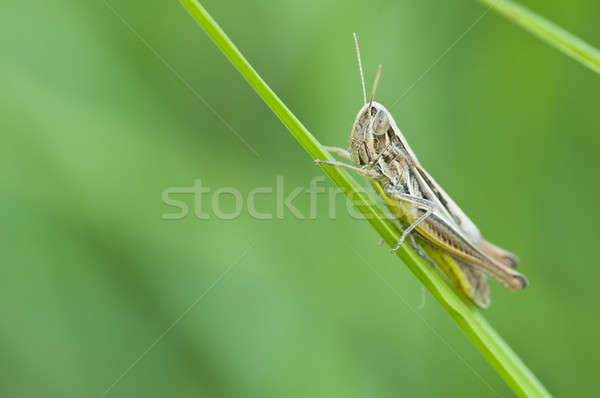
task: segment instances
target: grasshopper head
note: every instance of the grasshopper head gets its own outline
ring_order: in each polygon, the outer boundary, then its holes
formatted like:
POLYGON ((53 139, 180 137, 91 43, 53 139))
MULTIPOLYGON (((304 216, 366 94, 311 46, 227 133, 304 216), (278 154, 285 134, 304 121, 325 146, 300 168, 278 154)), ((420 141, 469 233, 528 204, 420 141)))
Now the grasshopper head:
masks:
POLYGON ((380 137, 387 133, 391 128, 389 113, 384 106, 376 102, 372 102, 364 105, 359 111, 352 128, 350 139, 350 152, 356 164, 364 164, 365 157, 370 157, 372 154, 358 153, 362 151, 368 151, 368 147, 377 147, 376 143, 380 141, 380 137))

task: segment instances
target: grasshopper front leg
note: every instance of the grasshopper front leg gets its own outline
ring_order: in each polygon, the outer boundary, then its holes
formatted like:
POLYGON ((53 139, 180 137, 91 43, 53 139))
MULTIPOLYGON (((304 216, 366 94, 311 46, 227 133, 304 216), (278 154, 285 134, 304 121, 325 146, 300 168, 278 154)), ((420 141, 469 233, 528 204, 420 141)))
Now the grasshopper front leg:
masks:
POLYGON ((373 170, 364 169, 359 167, 342 162, 336 161, 327 161, 315 159, 315 164, 323 164, 332 166, 337 167, 345 168, 356 172, 366 177, 373 178, 378 177, 380 174, 373 170))
POLYGON ((345 149, 339 147, 329 146, 321 146, 325 149, 330 152, 332 152, 343 158, 348 160, 352 160, 351 157, 350 153, 345 149))

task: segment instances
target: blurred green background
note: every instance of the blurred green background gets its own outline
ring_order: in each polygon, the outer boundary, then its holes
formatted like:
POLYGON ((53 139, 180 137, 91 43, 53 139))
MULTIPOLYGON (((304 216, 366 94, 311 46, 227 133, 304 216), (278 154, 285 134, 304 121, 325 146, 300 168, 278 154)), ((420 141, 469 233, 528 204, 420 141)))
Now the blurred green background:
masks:
MULTIPOLYGON (((103 2, 56 1, 39 3, 5 2, 0 6, 1 160, 0 183, 2 220, 0 396, 195 396, 218 397, 513 396, 510 390, 430 295, 421 311, 421 285, 402 263, 376 244, 378 237, 366 222, 351 218, 340 195, 336 219, 328 218, 326 196, 319 198, 316 219, 297 219, 287 210, 283 219, 257 220, 244 213, 235 220, 161 219, 174 210, 160 199, 165 188, 192 186, 197 178, 213 190, 229 185, 246 195, 255 187, 274 187, 277 176, 284 176, 286 194, 323 174, 176 1, 110 1, 125 23, 103 2), (258 157, 190 90, 190 86, 258 153, 258 157)), ((413 86, 391 111, 422 163, 473 219, 488 239, 517 253, 531 286, 520 292, 508 291, 492 281, 492 306, 484 315, 556 396, 587 396, 598 387, 598 299, 599 147, 599 76, 490 11, 426 73, 422 75, 486 9, 474 1, 299 1, 208 1, 204 4, 263 77, 323 144, 346 146, 350 128, 362 101, 351 32, 358 32, 369 87, 379 63, 384 66, 377 99, 388 107, 413 86)), ((599 3, 592 0, 571 2, 532 0, 521 2, 596 46, 600 46, 599 3)), ((275 212, 275 196, 262 195, 255 206, 262 212, 275 212)), ((308 216, 309 196, 303 193, 293 204, 308 216)), ((234 208, 231 198, 222 197, 223 210, 234 208)), ((193 197, 180 196, 191 208, 193 197)))

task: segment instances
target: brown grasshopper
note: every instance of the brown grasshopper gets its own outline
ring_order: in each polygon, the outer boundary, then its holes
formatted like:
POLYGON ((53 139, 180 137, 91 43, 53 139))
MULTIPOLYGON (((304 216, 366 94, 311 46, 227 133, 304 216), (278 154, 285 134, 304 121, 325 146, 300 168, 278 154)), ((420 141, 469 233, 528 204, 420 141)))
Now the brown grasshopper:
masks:
POLYGON ((515 255, 484 240, 476 226, 422 166, 386 108, 373 100, 381 72, 380 66, 367 104, 365 86, 357 39, 354 35, 363 91, 364 106, 360 109, 351 130, 349 151, 336 147, 324 147, 342 157, 352 161, 354 165, 336 161, 315 160, 315 163, 346 168, 370 178, 372 185, 394 215, 405 227, 398 243, 391 251, 395 254, 407 237, 417 252, 427 258, 415 242, 414 235, 430 257, 438 264, 450 279, 477 305, 484 308, 490 304, 489 291, 486 275, 493 277, 506 287, 517 290, 524 288, 528 283, 526 277, 512 269, 519 263, 515 255))

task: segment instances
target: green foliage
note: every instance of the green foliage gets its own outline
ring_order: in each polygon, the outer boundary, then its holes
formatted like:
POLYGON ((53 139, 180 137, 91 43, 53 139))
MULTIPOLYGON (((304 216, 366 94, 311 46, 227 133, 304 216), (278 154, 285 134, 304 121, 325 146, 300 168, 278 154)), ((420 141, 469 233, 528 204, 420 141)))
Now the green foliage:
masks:
POLYGON ((517 3, 509 0, 477 0, 490 7, 544 41, 596 72, 600 74, 600 51, 574 35, 517 3))

